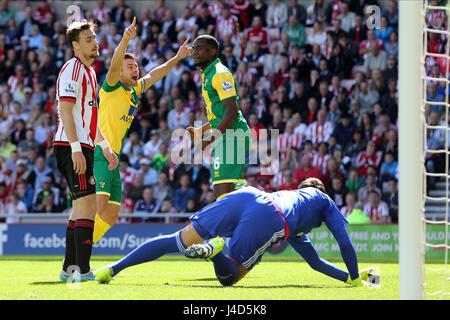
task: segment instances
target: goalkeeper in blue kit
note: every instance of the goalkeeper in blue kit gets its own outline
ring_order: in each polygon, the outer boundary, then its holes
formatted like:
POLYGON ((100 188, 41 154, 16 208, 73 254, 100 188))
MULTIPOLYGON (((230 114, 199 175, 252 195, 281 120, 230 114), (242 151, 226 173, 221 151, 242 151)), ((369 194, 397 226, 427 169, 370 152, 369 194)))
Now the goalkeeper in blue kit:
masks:
POLYGON ((131 266, 154 260, 166 254, 180 252, 189 258, 204 258, 212 261, 218 281, 224 286, 231 286, 244 277, 260 260, 267 249, 285 239, 313 269, 333 278, 353 286, 363 286, 362 280, 368 280, 371 269, 359 272, 356 253, 346 230, 348 223, 337 207, 335 203, 325 192, 325 188, 319 179, 310 178, 301 183, 298 190, 267 193, 252 187, 244 187, 228 194, 221 199, 205 207, 191 217, 191 223, 183 229, 173 234, 153 238, 144 243, 116 263, 99 269, 95 273, 99 283, 107 283, 122 270, 131 266), (343 270, 319 257, 306 234, 323 223, 328 227, 339 245, 342 257, 348 271, 343 270), (224 241, 222 237, 230 237, 228 255, 223 254, 224 241))

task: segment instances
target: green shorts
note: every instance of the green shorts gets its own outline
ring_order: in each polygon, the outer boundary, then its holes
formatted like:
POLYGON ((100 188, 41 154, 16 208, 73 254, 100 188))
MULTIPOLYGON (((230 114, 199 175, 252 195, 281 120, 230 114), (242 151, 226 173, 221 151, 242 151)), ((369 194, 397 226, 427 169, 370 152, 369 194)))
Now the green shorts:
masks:
POLYGON ((115 169, 111 171, 108 169, 109 163, 103 154, 103 150, 97 146, 94 153, 94 174, 96 182, 96 194, 104 195, 108 195, 109 199, 108 203, 116 204, 120 206, 122 197, 122 185, 120 177, 119 166, 115 169))
POLYGON ((214 185, 224 183, 231 183, 235 184, 236 188, 245 185, 246 181, 244 177, 245 171, 249 158, 249 137, 242 138, 240 137, 229 137, 224 133, 218 140, 214 141, 212 148, 212 184, 214 185))

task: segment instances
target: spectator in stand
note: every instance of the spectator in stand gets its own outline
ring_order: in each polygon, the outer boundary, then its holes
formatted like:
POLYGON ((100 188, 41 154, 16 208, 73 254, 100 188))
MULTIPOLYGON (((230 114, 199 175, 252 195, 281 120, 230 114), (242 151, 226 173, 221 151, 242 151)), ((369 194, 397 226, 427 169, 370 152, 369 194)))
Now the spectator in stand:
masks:
POLYGON ((154 188, 154 193, 156 196, 157 203, 157 207, 155 211, 159 212, 163 203, 164 199, 172 197, 173 191, 170 185, 169 186, 169 181, 168 177, 166 173, 160 173, 159 176, 157 185, 154 188))
POLYGON ((289 38, 290 43, 296 45, 300 47, 304 46, 306 42, 306 35, 304 26, 299 23, 296 16, 290 16, 288 20, 288 24, 285 25, 282 30, 282 33, 286 34, 289 38))
POLYGON ((386 51, 380 49, 380 47, 378 43, 374 40, 372 40, 369 44, 369 52, 366 59, 365 58, 364 67, 364 72, 369 75, 371 74, 371 73, 374 69, 378 69, 382 71, 386 69, 387 63, 387 55, 386 51))
POLYGON ((360 192, 359 191, 363 184, 362 180, 358 173, 358 170, 355 168, 351 168, 348 175, 347 179, 345 183, 346 188, 352 193, 356 195, 360 192))
POLYGON ((356 26, 356 14, 353 12, 349 11, 348 5, 345 1, 341 3, 341 8, 340 13, 336 18, 340 21, 342 30, 346 32, 347 33, 356 26))
POLYGON ((142 173, 137 171, 134 175, 133 178, 132 183, 130 187, 125 193, 124 197, 130 201, 130 205, 134 208, 135 203, 140 199, 141 199, 144 188, 145 188, 144 183, 144 178, 142 173))
POLYGON ((50 203, 45 201, 47 197, 51 197, 52 201, 51 205, 55 207, 51 208, 56 210, 51 212, 56 212, 60 211, 58 207, 60 198, 60 191, 57 187, 53 187, 52 180, 50 177, 43 178, 41 188, 37 189, 34 196, 32 208, 32 212, 44 212, 46 208, 50 203))
POLYGON ((302 138, 301 134, 297 133, 294 132, 294 124, 292 120, 288 120, 286 124, 285 131, 279 137, 279 149, 282 161, 283 160, 287 158, 287 156, 288 150, 293 147, 298 149, 301 147, 303 139, 302 138))
POLYGON ((14 192, 9 195, 8 200, 5 204, 3 208, 3 213, 7 215, 6 222, 8 224, 16 223, 20 222, 19 218, 15 216, 18 214, 24 214, 28 212, 27 209, 26 205, 20 200, 20 196, 16 193, 18 192, 14 192))
POLYGON ((283 28, 286 23, 288 19, 287 11, 287 7, 285 3, 280 0, 271 0, 271 4, 268 6, 266 22, 267 22, 268 27, 273 28, 283 28))
POLYGON ((369 194, 372 191, 377 191, 381 196, 381 190, 377 187, 376 180, 376 175, 374 174, 367 174, 369 175, 365 176, 365 180, 364 184, 359 190, 358 195, 358 199, 359 201, 363 206, 367 204, 368 200, 369 194))
POLYGON ((340 210, 344 217, 348 217, 355 208, 356 208, 357 204, 357 200, 355 194, 351 192, 348 192, 345 197, 345 206, 341 207, 340 210))
POLYGON ((195 191, 194 189, 190 187, 190 179, 188 174, 185 174, 181 176, 180 182, 180 186, 179 188, 175 190, 174 201, 174 205, 177 211, 180 212, 185 212, 187 208, 187 203, 190 198, 194 198, 195 196, 195 191))
POLYGON ((255 42, 259 44, 260 48, 265 51, 268 49, 268 35, 267 31, 263 28, 263 18, 259 16, 255 16, 254 18, 253 16, 252 24, 251 28, 247 31, 247 35, 246 36, 249 43, 255 42))
POLYGON ((398 164, 394 157, 392 153, 388 152, 387 151, 384 155, 384 160, 382 164, 381 163, 380 174, 380 183, 384 183, 391 180, 391 179, 395 179, 395 177, 397 173, 398 168, 398 164))
POLYGON ((153 186, 157 184, 158 180, 158 175, 157 171, 153 168, 151 166, 151 161, 147 158, 143 158, 139 160, 140 170, 137 172, 142 174, 143 178, 143 182, 144 186, 153 186))
POLYGON ((381 19, 381 24, 379 29, 378 27, 375 31, 375 33, 376 37, 382 41, 384 45, 386 45, 390 38, 390 35, 393 33, 394 29, 389 25, 389 21, 387 17, 386 16, 382 16, 381 19))
POLYGON ((369 198, 368 202, 364 207, 364 214, 370 218, 372 223, 377 224, 386 224, 390 222, 389 217, 389 211, 387 205, 381 198, 379 191, 374 190, 369 192, 369 198))
POLYGON ((175 108, 169 112, 167 119, 168 119, 168 127, 172 130, 174 130, 178 128, 183 128, 188 126, 188 112, 184 107, 184 103, 182 99, 181 98, 177 98, 174 102, 174 106, 175 108))
POLYGON ((334 176, 336 177, 333 177, 331 187, 328 191, 328 193, 332 199, 336 202, 336 205, 340 208, 344 206, 344 201, 348 192, 346 188, 342 178, 338 176, 334 176))
POLYGON ((143 150, 144 154, 147 158, 152 159, 158 152, 160 148, 161 142, 162 144, 162 139, 160 139, 159 134, 157 130, 153 130, 151 133, 151 137, 149 141, 144 145, 143 150))
POLYGON ((294 178, 299 184, 304 180, 307 178, 311 177, 315 177, 320 179, 322 176, 320 170, 313 166, 312 167, 311 160, 311 155, 307 153, 305 153, 302 158, 301 161, 301 167, 297 168, 294 173, 294 178))
POLYGON ((222 15, 217 17, 216 28, 216 32, 215 36, 220 43, 224 41, 227 37, 235 35, 237 32, 239 21, 237 17, 231 14, 230 7, 228 3, 224 3, 222 9, 222 15))
POLYGON ((374 142, 370 140, 367 144, 366 149, 365 151, 361 151, 358 156, 356 162, 356 166, 358 167, 359 173, 360 176, 364 176, 367 174, 367 170, 368 166, 372 165, 374 166, 378 169, 381 164, 382 158, 382 152, 376 150, 376 146, 374 142))
MULTIPOLYGON (((145 187, 142 193, 142 195, 141 199, 137 200, 133 211, 136 212, 154 213, 156 208, 157 208, 157 202, 155 198, 154 197, 153 189, 150 187, 145 187)), ((162 218, 159 222, 163 222, 162 218)), ((153 219, 152 222, 156 222, 153 219)))
POLYGON ((153 157, 152 162, 154 169, 159 172, 167 165, 169 158, 169 154, 167 146, 164 142, 160 146, 159 152, 153 157))
POLYGON ((53 179, 54 181, 54 176, 53 171, 51 168, 46 165, 45 158, 41 156, 36 159, 33 170, 27 175, 27 181, 32 187, 33 185, 34 190, 38 190, 42 185, 45 178, 50 177, 52 181, 53 179))
POLYGON ((21 181, 17 181, 16 186, 16 191, 17 193, 20 197, 20 201, 21 201, 25 204, 27 208, 27 212, 29 212, 32 210, 34 194, 33 188, 23 179, 19 180, 21 181))
POLYGON ((327 111, 323 109, 320 109, 317 114, 317 121, 315 121, 309 125, 307 133, 307 139, 312 141, 313 145, 318 145, 319 143, 324 141, 328 141, 330 137, 333 132, 333 124, 327 121, 327 111))
POLYGON ((293 178, 293 174, 291 170, 287 169, 283 171, 283 183, 279 186, 279 190, 294 190, 298 189, 298 185, 299 185, 293 178))
POLYGON ((394 178, 388 181, 388 189, 383 198, 384 202, 385 201, 389 208, 389 215, 392 223, 398 223, 398 204, 399 200, 398 191, 398 187, 397 180, 394 178))

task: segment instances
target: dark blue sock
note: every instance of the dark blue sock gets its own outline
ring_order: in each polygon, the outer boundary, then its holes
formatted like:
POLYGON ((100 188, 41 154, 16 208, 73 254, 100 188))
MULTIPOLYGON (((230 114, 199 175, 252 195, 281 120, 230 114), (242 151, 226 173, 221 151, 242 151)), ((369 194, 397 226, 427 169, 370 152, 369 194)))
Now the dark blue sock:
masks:
POLYGON ((111 266, 113 271, 113 275, 117 275, 121 271, 126 268, 139 264, 151 261, 157 259, 162 256, 169 253, 181 252, 184 253, 185 247, 181 239, 181 235, 180 231, 170 235, 165 235, 156 237, 149 240, 141 245, 126 256, 111 266))
POLYGON ((239 271, 237 265, 234 261, 227 257, 221 252, 215 256, 211 259, 214 265, 216 277, 223 286, 231 286, 238 281, 239 271))

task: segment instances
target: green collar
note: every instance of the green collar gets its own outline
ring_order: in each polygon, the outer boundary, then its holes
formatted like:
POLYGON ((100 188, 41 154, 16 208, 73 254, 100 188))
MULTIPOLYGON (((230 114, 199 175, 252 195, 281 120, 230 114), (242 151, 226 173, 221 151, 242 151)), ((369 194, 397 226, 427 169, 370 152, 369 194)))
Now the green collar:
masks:
POLYGON ((120 85, 126 90, 128 91, 132 91, 132 89, 126 86, 121 82, 119 80, 120 85))
POLYGON ((222 61, 218 58, 217 58, 211 62, 203 71, 202 69, 202 73, 207 74, 205 73, 209 73, 210 70, 215 67, 216 64, 221 62, 222 61))

